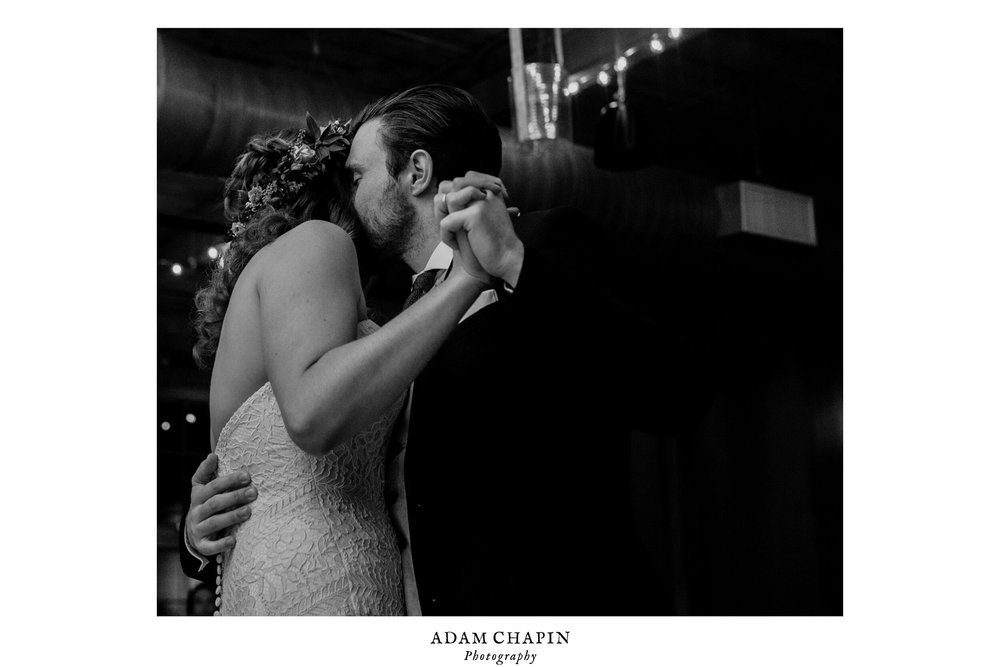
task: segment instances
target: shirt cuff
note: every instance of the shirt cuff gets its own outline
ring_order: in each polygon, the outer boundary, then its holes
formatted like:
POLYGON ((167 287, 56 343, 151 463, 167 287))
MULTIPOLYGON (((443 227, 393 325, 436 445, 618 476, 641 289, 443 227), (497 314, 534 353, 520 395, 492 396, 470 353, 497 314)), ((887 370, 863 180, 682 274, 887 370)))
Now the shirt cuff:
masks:
POLYGON ((189 543, 186 530, 183 530, 183 534, 184 544, 190 554, 197 559, 201 563, 197 571, 200 572, 210 563, 209 559, 197 552, 189 543))

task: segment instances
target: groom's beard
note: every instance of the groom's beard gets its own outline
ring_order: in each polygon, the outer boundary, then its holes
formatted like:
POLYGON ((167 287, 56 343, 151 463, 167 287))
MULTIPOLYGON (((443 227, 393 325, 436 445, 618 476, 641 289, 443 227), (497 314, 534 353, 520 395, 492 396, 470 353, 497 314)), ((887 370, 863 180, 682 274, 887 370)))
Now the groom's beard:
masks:
POLYGON ((388 183, 378 202, 377 210, 370 215, 365 225, 369 242, 380 259, 400 259, 409 246, 411 237, 416 230, 416 209, 394 183, 388 183))

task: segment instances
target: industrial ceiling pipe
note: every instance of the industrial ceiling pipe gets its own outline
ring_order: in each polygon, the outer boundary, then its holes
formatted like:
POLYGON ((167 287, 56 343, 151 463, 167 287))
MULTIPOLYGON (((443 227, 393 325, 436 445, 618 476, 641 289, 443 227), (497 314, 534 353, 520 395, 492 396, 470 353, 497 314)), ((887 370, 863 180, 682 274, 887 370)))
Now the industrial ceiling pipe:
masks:
POLYGON ((697 236, 714 233, 719 212, 711 184, 703 179, 657 166, 627 172, 598 169, 594 164, 594 150, 563 140, 547 141, 534 150, 518 144, 510 131, 502 131, 504 144, 502 176, 515 204, 527 210, 550 207, 561 204, 571 204, 585 211, 602 223, 605 229, 630 245, 646 246, 670 243, 679 236, 697 236))
POLYGON ((294 126, 304 126, 304 115, 308 110, 320 123, 331 117, 347 119, 371 99, 371 95, 354 91, 341 83, 287 68, 263 68, 212 56, 186 46, 160 32, 157 36, 158 65, 157 70, 158 168, 216 175, 228 174, 234 159, 244 148, 249 137, 260 132, 294 126))
MULTIPOLYGON (((307 109, 317 119, 330 117, 349 118, 371 100, 371 96, 318 77, 285 68, 266 69, 201 53, 158 33, 158 163, 159 169, 225 176, 250 135, 275 128, 302 125, 307 109)), ((520 143, 509 129, 500 129, 504 147, 502 174, 515 204, 527 211, 570 203, 588 212, 622 243, 649 252, 669 250, 677 237, 701 236, 714 230, 718 214, 712 185, 693 177, 656 166, 628 172, 601 170, 594 166, 593 150, 564 140, 544 141, 533 146, 520 143)))

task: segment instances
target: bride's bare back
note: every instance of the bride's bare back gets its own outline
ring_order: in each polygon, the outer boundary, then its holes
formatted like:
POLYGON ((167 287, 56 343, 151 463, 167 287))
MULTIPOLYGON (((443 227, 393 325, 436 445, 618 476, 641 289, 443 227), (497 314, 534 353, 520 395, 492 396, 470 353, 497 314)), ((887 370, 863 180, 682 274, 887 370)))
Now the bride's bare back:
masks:
POLYGON ((372 334, 379 327, 361 316, 364 306, 353 248, 344 233, 328 223, 311 221, 294 228, 255 255, 240 275, 226 312, 213 374, 210 400, 214 448, 219 457, 219 475, 241 470, 250 473, 258 492, 250 518, 232 531, 237 546, 223 555, 221 611, 225 615, 390 615, 403 613, 400 559, 384 502, 384 460, 388 438, 405 394, 400 393, 373 422, 321 457, 305 451, 290 436, 275 384, 294 382, 295 372, 308 365, 308 359, 372 334))
POLYGON ((306 289, 299 293, 302 304, 289 304, 298 316, 287 318, 281 331, 269 332, 271 340, 283 334, 288 345, 310 345, 309 339, 320 345, 331 345, 331 334, 343 342, 353 340, 356 323, 364 319, 365 305, 351 243, 344 232, 330 223, 321 221, 309 221, 297 226, 257 253, 242 271, 231 296, 225 316, 213 369, 210 391, 211 432, 213 449, 224 426, 240 405, 269 380, 264 355, 264 335, 260 293, 294 291, 294 285, 284 286, 276 284, 290 277, 294 279, 296 270, 328 272, 335 279, 327 286, 332 298, 318 297, 306 289), (299 260, 301 248, 329 250, 328 257, 318 257, 317 266, 305 265, 299 260), (337 326, 317 326, 317 322, 326 322, 338 317, 343 321, 337 326), (303 310, 312 310, 311 316, 303 316, 303 310), (347 266, 326 266, 338 262, 347 266))

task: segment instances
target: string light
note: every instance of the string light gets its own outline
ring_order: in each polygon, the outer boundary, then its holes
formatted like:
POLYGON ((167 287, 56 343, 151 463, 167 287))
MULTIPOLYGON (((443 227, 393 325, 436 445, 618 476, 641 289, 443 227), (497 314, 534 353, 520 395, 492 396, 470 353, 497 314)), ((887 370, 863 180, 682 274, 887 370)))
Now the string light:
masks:
POLYGON ((194 414, 188 413, 185 418, 188 424, 193 424, 196 422, 196 417, 194 414))
MULTIPOLYGON (((659 33, 652 33, 647 41, 632 44, 614 59, 610 65, 606 62, 600 65, 572 75, 568 77, 567 85, 563 90, 567 96, 578 94, 590 82, 596 80, 601 86, 608 86, 611 82, 611 71, 622 72, 631 65, 634 65, 634 59, 640 59, 647 56, 663 53, 667 47, 659 33)), ((682 28, 668 28, 668 35, 673 40, 680 40, 683 32, 682 28)))
POLYGON ((173 276, 178 277, 190 273, 196 274, 204 268, 213 266, 213 262, 217 262, 218 266, 222 266, 226 250, 229 246, 228 242, 211 244, 204 250, 204 254, 199 253, 182 261, 160 257, 157 264, 164 269, 168 269, 173 276))
POLYGON ((164 431, 169 431, 171 427, 170 423, 166 421, 161 423, 161 429, 164 431))

